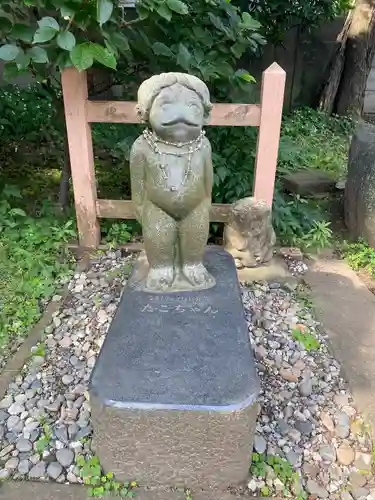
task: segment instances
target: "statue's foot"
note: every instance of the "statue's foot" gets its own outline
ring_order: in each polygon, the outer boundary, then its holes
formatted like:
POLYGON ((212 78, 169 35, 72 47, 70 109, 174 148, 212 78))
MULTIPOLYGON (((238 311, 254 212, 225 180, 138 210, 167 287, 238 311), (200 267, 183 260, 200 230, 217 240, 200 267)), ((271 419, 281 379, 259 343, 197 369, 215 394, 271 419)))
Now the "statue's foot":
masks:
POLYGON ((160 291, 168 289, 172 285, 174 278, 174 272, 173 267, 169 267, 165 266, 165 267, 154 268, 150 268, 147 277, 145 281, 145 288, 151 290, 160 290, 160 291))
POLYGON ((215 280, 207 270, 201 262, 197 264, 188 264, 183 266, 183 273, 186 278, 192 285, 196 286, 209 288, 215 285, 215 280))

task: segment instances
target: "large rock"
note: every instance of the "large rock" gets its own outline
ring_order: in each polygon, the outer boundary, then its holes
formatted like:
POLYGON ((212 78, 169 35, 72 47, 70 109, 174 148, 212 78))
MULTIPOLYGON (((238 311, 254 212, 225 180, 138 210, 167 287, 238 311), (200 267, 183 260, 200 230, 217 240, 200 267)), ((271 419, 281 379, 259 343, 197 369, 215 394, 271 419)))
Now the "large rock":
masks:
POLYGON ((365 122, 361 122, 358 127, 353 137, 349 153, 348 174, 345 191, 345 220, 351 236, 356 239, 362 237, 373 247, 375 247, 375 125, 370 124, 365 122))
POLYGON ((256 424, 259 384, 244 316, 240 290, 233 258, 222 249, 209 249, 205 257, 205 265, 216 281, 216 286, 206 291, 156 294, 140 291, 128 286, 125 290, 92 374, 90 386, 90 402, 92 406, 93 445, 104 469, 113 472, 118 479, 137 478, 137 483, 149 486, 199 486, 199 489, 220 488, 243 483, 247 479, 256 424))
POLYGON ((225 249, 234 257, 237 268, 250 267, 256 267, 269 262, 273 254, 273 249, 276 239, 272 224, 272 213, 271 209, 265 201, 256 199, 252 197, 248 197, 239 200, 232 205, 228 222, 225 227, 224 232, 225 249))

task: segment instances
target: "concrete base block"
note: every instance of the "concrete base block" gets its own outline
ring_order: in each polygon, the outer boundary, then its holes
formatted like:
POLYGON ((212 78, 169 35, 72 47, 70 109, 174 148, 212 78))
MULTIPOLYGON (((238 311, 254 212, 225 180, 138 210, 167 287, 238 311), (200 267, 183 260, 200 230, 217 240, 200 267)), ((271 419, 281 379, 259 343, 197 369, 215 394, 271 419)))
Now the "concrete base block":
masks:
POLYGON ((224 487, 241 484, 247 479, 251 460, 251 453, 257 415, 256 405, 236 411, 222 411, 215 409, 211 411, 154 411, 108 408, 95 402, 92 409, 94 434, 93 446, 105 469, 114 473, 115 477, 121 480, 136 479, 141 486, 166 484, 177 487, 224 487))
MULTIPOLYGON (((82 485, 63 485, 51 482, 46 483, 27 481, 6 481, 0 485, 0 500, 18 500, 31 498, 35 500, 88 500, 87 490, 88 488, 82 485)), ((136 488, 136 500, 186 500, 186 496, 184 492, 165 488, 136 488)), ((240 497, 234 493, 226 491, 213 490, 203 491, 197 490, 192 492, 194 500, 233 500, 240 497)), ((248 500, 260 497, 254 497, 249 494, 245 496, 240 495, 242 499, 246 498, 248 500)))
POLYGON ((278 257, 274 257, 268 264, 265 264, 258 267, 237 269, 238 278, 241 282, 245 282, 250 283, 256 281, 281 281, 283 282, 296 279, 291 275, 288 267, 283 259, 278 257))
POLYGON ((221 249, 209 249, 204 264, 217 281, 215 287, 205 291, 158 294, 143 292, 131 287, 126 288, 93 372, 90 384, 93 427, 93 446, 105 470, 113 472, 119 480, 135 480, 142 486, 198 487, 203 489, 218 488, 225 492, 229 485, 239 485, 247 479, 251 458, 257 413, 256 404, 259 388, 234 261, 230 254, 221 249))

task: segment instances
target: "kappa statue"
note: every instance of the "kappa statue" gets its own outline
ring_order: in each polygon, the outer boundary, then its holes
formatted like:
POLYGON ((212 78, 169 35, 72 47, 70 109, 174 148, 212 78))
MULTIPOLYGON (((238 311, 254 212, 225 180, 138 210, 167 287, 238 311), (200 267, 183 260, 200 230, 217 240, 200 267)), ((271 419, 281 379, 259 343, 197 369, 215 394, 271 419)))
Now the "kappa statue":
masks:
POLYGON ((141 120, 149 126, 132 146, 130 161, 132 192, 132 199, 137 219, 142 225, 145 249, 148 263, 148 268, 141 285, 143 290, 153 292, 192 291, 206 289, 215 286, 215 280, 204 266, 202 261, 209 233, 209 217, 213 176, 210 144, 203 130, 203 126, 207 124, 212 107, 207 86, 195 76, 181 73, 166 73, 154 76, 143 82, 139 88, 137 109, 141 120))

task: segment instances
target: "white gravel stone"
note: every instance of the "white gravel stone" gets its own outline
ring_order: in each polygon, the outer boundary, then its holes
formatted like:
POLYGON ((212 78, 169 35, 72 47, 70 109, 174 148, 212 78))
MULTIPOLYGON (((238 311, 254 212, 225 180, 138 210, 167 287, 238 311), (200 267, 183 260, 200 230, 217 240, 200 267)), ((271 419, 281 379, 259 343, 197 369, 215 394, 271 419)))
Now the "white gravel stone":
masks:
POLYGON ((9 394, 0 401, 0 409, 8 409, 12 404, 13 403, 13 399, 12 395, 9 394))
POLYGON ((67 468, 68 467, 73 463, 74 459, 74 452, 71 450, 66 448, 62 448, 57 451, 56 456, 57 460, 62 466, 67 468))
MULTIPOLYGON (((345 382, 340 376, 340 366, 327 349, 326 338, 312 312, 299 297, 299 290, 296 284, 274 284, 258 283, 243 289, 243 301, 261 384, 260 407, 253 449, 259 454, 278 455, 290 461, 295 471, 300 474, 302 487, 319 498, 339 498, 349 483, 349 475, 354 469, 354 457, 358 464, 368 466, 367 459, 359 454, 371 454, 372 446, 360 432, 347 434, 347 426, 359 415, 351 405, 352 399, 345 382), (320 349, 308 351, 302 343, 292 336, 295 328, 308 332, 320 342, 320 349)), ((2 467, 11 459, 19 460, 17 469, 3 473, 8 475, 16 474, 34 479, 49 479, 54 481, 78 483, 79 472, 74 466, 75 454, 92 455, 90 436, 92 432, 90 403, 85 399, 89 377, 111 321, 115 314, 126 279, 117 270, 129 260, 111 252, 95 258, 88 273, 78 273, 69 285, 70 297, 61 305, 52 322, 45 330, 45 357, 31 356, 22 373, 9 387, 4 400, 0 402, 0 432, 3 427, 3 439, 0 443, 0 462, 2 467), (46 451, 40 455, 35 451, 21 452, 15 447, 21 438, 35 446, 35 441, 47 434, 46 451), (23 406, 20 413, 10 415, 6 412, 13 404, 23 406)), ((250 479, 249 488, 255 496, 259 496, 262 485, 270 488, 271 496, 283 496, 283 490, 273 469, 266 465, 266 477, 250 479)), ((304 264, 288 262, 294 274, 304 273, 304 264)))
POLYGON ((32 443, 27 439, 21 438, 16 444, 16 448, 21 452, 27 452, 32 450, 32 443))
POLYGON ((16 469, 19 463, 19 459, 16 457, 9 459, 5 464, 4 468, 12 471, 16 469))
POLYGON ((33 466, 29 472, 29 478, 32 479, 40 479, 46 476, 46 463, 41 461, 39 462, 33 466))
POLYGON ((25 459, 23 460, 21 460, 18 465, 18 473, 24 475, 29 473, 31 467, 31 463, 29 460, 25 459))
POLYGON ((261 454, 265 452, 266 450, 267 444, 265 439, 260 435, 256 434, 254 438, 254 448, 257 453, 261 454))
POLYGON ((8 479, 11 474, 11 471, 4 468, 5 469, 0 469, 0 481, 3 480, 4 480, 8 479))
POLYGON ((8 412, 11 415, 19 415, 23 412, 25 411, 25 407, 21 404, 16 402, 9 407, 8 412))
POLYGON ((60 476, 63 470, 63 469, 62 465, 58 462, 51 462, 47 468, 47 472, 48 476, 55 480, 60 476))

